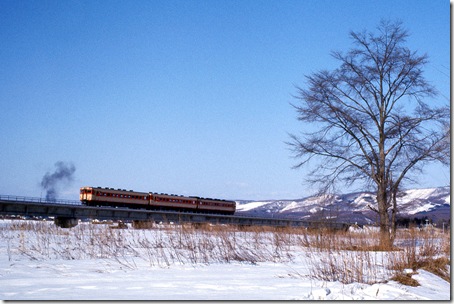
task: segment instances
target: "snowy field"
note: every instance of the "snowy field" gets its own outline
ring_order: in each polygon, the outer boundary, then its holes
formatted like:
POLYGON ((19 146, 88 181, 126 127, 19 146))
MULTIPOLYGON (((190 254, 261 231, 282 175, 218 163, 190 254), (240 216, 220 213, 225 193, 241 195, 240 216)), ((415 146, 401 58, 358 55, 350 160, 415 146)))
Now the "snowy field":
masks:
POLYGON ((374 252, 355 256, 354 251, 346 254, 339 252, 336 258, 329 257, 321 251, 305 247, 307 235, 280 234, 264 231, 255 232, 227 231, 228 227, 218 227, 214 230, 195 229, 182 226, 159 226, 149 230, 123 229, 110 229, 108 225, 97 225, 82 223, 71 229, 58 228, 52 223, 41 222, 0 220, 0 299, 5 300, 323 300, 450 300, 450 283, 427 271, 418 268, 412 278, 419 282, 420 286, 414 287, 404 285, 390 279, 394 273, 384 266, 388 264, 389 252, 374 252), (346 267, 361 267, 362 280, 370 283, 346 282, 353 277, 333 276, 332 280, 321 279, 328 269, 320 265, 335 260, 340 263, 347 258, 351 258, 346 267))

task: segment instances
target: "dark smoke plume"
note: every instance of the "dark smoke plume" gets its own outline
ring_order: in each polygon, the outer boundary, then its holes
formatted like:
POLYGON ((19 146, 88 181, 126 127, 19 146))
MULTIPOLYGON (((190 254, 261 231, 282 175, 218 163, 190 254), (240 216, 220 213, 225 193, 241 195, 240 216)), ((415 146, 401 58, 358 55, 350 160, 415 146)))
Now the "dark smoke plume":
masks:
POLYGON ((70 184, 73 180, 73 175, 76 169, 73 163, 67 163, 60 161, 55 163, 56 170, 53 173, 47 172, 42 179, 41 183, 41 187, 46 191, 46 200, 51 201, 56 200, 59 188, 62 186, 66 186, 70 184))

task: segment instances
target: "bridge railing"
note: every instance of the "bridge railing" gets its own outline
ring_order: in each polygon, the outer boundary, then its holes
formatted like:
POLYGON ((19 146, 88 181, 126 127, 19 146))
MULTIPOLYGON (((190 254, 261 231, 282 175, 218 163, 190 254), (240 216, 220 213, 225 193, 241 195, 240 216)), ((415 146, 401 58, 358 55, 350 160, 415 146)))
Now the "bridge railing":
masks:
POLYGON ((47 200, 43 198, 33 197, 20 196, 10 195, 1 195, 0 193, 0 200, 7 201, 27 202, 38 203, 58 204, 77 205, 81 205, 81 201, 71 200, 61 199, 47 200))

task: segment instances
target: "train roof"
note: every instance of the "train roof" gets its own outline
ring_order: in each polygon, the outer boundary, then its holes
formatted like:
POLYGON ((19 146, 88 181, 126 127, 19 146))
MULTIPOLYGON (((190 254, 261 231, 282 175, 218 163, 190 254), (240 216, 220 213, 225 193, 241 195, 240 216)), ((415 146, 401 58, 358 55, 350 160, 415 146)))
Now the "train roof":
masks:
POLYGON ((116 189, 109 187, 100 187, 84 186, 86 187, 81 187, 81 189, 85 189, 89 188, 101 190, 128 192, 133 193, 139 193, 143 194, 145 193, 155 195, 162 195, 176 197, 185 197, 195 199, 206 200, 222 202, 235 202, 231 200, 219 199, 209 198, 205 198, 197 196, 188 196, 173 194, 162 193, 152 192, 143 192, 131 190, 122 189, 120 188, 116 189))

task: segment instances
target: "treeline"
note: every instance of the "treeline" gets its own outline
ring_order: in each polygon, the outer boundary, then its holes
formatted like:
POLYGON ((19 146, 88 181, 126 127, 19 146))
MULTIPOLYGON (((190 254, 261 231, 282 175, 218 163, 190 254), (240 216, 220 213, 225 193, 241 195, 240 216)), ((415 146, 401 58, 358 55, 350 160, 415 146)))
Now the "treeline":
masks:
POLYGON ((450 219, 444 220, 440 220, 442 219, 435 220, 426 216, 422 217, 418 217, 410 218, 405 217, 397 218, 396 222, 398 227, 404 228, 417 227, 423 227, 426 225, 430 225, 442 228, 444 222, 444 227, 446 228, 450 227, 450 219))

